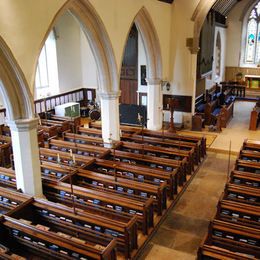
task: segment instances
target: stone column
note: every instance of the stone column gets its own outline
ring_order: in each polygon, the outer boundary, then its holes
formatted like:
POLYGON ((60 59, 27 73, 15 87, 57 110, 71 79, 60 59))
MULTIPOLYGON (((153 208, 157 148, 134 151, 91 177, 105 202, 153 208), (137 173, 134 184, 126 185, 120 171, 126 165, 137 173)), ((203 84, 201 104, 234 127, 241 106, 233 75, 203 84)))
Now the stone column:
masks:
POLYGON ((22 120, 9 121, 8 124, 11 130, 13 152, 16 177, 17 189, 21 189, 25 193, 30 195, 39 197, 43 197, 41 176, 39 155, 38 140, 37 131, 38 119, 20 119, 22 120))
POLYGON ((160 130, 162 127, 162 110, 163 106, 162 101, 161 80, 162 79, 147 79, 148 84, 147 89, 147 119, 148 117, 147 128, 150 130, 160 130))
POLYGON ((108 93, 99 93, 99 95, 101 103, 101 107, 102 129, 102 134, 103 142, 105 143, 109 143, 111 137, 114 140, 120 140, 120 131, 119 110, 119 96, 120 92, 110 92, 108 93))

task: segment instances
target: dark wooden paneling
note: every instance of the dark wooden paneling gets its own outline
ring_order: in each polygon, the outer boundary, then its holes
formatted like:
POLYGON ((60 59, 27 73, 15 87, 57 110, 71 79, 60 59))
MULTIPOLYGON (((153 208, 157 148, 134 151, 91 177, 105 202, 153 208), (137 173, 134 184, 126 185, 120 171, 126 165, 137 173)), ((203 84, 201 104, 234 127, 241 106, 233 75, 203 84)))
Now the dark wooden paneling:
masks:
POLYGON ((133 80, 121 79, 120 82, 121 94, 120 103, 127 104, 137 104, 137 94, 138 82, 137 80, 133 80))
POLYGON ((176 100, 176 105, 174 110, 176 111, 183 112, 191 112, 192 104, 192 97, 190 96, 171 95, 170 95, 163 95, 163 109, 165 110, 169 110, 169 107, 167 106, 168 102, 168 98, 175 98, 176 100))

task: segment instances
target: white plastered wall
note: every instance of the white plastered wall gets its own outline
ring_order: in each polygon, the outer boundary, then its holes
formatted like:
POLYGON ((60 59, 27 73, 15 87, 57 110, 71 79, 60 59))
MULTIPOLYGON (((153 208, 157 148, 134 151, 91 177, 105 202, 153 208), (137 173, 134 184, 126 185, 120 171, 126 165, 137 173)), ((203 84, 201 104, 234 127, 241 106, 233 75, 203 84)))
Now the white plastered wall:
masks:
POLYGON ((226 66, 230 66, 239 67, 240 65, 241 46, 242 42, 242 29, 243 21, 241 17, 244 11, 245 7, 247 7, 248 3, 253 1, 247 0, 243 0, 236 5, 229 14, 228 16, 227 23, 227 36, 226 57, 226 66))

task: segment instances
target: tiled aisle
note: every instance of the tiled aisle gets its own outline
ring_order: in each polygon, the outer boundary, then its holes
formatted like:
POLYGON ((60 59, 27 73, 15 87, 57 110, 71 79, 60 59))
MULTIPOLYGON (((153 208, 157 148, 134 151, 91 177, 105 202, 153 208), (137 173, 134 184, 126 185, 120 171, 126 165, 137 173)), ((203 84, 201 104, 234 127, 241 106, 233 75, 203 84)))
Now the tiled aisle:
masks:
MULTIPOLYGON (((215 213, 217 202, 224 188, 227 177, 228 156, 225 154, 219 154, 212 152, 208 152, 208 156, 185 192, 174 208, 170 211, 167 217, 145 249, 142 256, 138 259, 157 260, 168 260, 172 259, 181 260, 189 260, 196 259, 197 250, 208 229, 209 220, 213 218, 215 213)), ((232 156, 231 159, 231 167, 233 167, 236 157, 232 156)))
POLYGON ((256 139, 260 140, 260 126, 257 131, 248 131, 249 126, 250 114, 256 102, 250 102, 236 101, 234 109, 234 117, 229 123, 227 127, 222 129, 223 130, 217 137, 211 145, 210 149, 229 150, 229 143, 231 139, 231 150, 235 152, 239 152, 243 142, 243 140, 247 138, 252 139, 256 139))

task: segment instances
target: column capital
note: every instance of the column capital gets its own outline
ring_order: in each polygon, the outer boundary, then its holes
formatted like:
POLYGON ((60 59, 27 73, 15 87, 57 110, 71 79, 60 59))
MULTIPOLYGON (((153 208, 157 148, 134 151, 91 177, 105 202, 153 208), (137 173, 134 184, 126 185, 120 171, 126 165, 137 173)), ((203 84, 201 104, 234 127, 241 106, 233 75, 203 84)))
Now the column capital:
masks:
POLYGON ((146 80, 149 86, 150 85, 160 85, 162 81, 162 79, 158 78, 147 78, 146 80))
POLYGON ((39 124, 39 119, 37 118, 34 118, 30 119, 24 119, 12 120, 8 120, 7 123, 11 130, 21 132, 28 131, 32 129, 37 128, 38 122, 39 124))
POLYGON ((101 99, 110 100, 116 99, 121 95, 121 91, 115 91, 111 92, 98 92, 98 94, 101 99))

